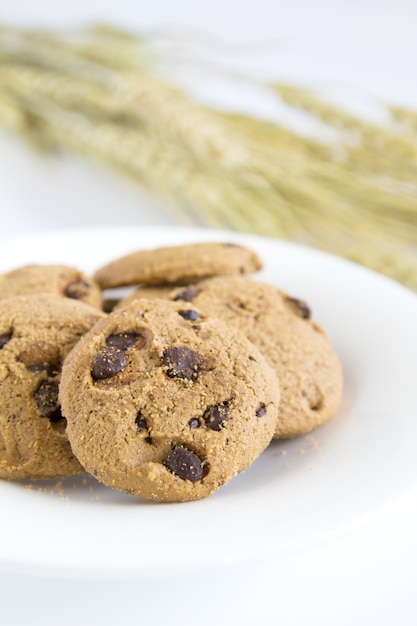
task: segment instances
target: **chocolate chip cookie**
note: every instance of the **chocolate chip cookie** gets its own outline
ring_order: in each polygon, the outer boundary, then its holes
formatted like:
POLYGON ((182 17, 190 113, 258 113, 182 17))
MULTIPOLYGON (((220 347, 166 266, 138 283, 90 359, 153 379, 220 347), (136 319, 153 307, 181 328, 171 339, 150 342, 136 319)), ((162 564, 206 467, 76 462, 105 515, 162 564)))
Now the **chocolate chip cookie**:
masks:
POLYGON ((184 308, 192 310, 195 306, 204 314, 221 318, 233 329, 243 333, 256 345, 276 372, 281 384, 281 401, 275 436, 279 438, 293 437, 307 433, 330 419, 336 412, 341 401, 343 384, 341 364, 333 349, 328 335, 312 318, 310 307, 304 301, 293 297, 271 285, 252 280, 246 276, 209 278, 193 286, 174 289, 168 297, 174 301, 183 302, 184 308))
POLYGON ((113 313, 99 322, 81 339, 64 363, 60 392, 62 411, 68 421, 67 432, 72 448, 83 466, 99 480, 111 487, 154 501, 186 501, 206 497, 239 473, 247 469, 269 443, 276 427, 279 399, 279 385, 276 375, 254 345, 238 332, 183 302, 139 299, 126 308, 113 313))
POLYGON ((113 261, 97 270, 94 277, 102 289, 131 285, 146 284, 174 283, 193 280, 211 276, 252 273, 262 268, 262 264, 257 254, 245 247, 234 243, 229 243, 207 242, 209 243, 187 244, 177 246, 163 247, 151 250, 139 250, 113 261))
POLYGON ((76 268, 63 265, 47 265, 33 264, 20 267, 0 275, 0 300, 18 295, 42 293, 52 293, 59 296, 81 301, 101 309, 102 301, 101 291, 95 281, 76 268))
POLYGON ((104 314, 92 307, 79 301, 50 294, 11 297, 0 301, 0 478, 49 478, 77 473, 84 470, 72 453, 65 431, 66 423, 61 413, 59 399, 59 383, 62 364, 68 353, 83 334, 104 314))

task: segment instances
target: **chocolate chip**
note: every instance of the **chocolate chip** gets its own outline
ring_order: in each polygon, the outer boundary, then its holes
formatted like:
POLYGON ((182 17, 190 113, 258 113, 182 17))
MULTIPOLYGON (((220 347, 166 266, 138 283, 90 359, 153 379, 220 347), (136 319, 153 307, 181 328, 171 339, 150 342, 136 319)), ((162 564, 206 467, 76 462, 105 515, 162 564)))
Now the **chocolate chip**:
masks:
POLYGON ((110 346, 103 349, 93 358, 91 373, 93 379, 98 380, 112 377, 124 369, 127 363, 127 359, 123 351, 116 347, 110 346))
POLYGON ((196 352, 185 346, 175 346, 166 349, 163 355, 163 362, 166 367, 167 365, 167 375, 173 378, 178 378, 195 381, 205 362, 203 358, 196 352))
POLYGON ((310 319, 312 314, 311 309, 305 301, 292 297, 288 297, 284 299, 288 305, 289 304, 294 313, 300 317, 304 319, 310 319))
POLYGON ((175 296, 174 301, 183 301, 190 302, 198 295, 199 291, 196 287, 189 287, 179 293, 175 296))
POLYGON ((149 434, 149 428, 146 420, 143 416, 141 412, 142 411, 138 411, 135 421, 139 431, 147 431, 148 435, 145 437, 144 441, 149 444, 153 444, 153 440, 149 434))
POLYGON ((62 416, 59 403, 59 391, 58 382, 53 380, 44 380, 39 386, 34 395, 38 408, 42 417, 48 418, 54 422, 62 419, 62 416))
POLYGON ((0 349, 1 349, 11 340, 12 336, 12 332, 8 332, 10 333, 6 333, 0 334, 0 349))
POLYGON ((103 310, 105 313, 109 313, 113 311, 114 307, 119 303, 120 299, 116 298, 105 298, 103 301, 103 307, 102 305, 103 310))
POLYGON ((106 342, 107 345, 118 349, 124 351, 136 344, 136 347, 140 349, 145 346, 146 340, 144 336, 140 334, 136 333, 121 333, 119 334, 113 334, 107 337, 106 342))
POLYGON ((225 423, 229 417, 229 407, 228 402, 222 402, 224 403, 208 406, 203 415, 206 425, 213 430, 220 431, 224 427, 225 423))
POLYGON ((179 311, 179 315, 188 321, 194 321, 202 317, 201 316, 197 311, 190 309, 187 310, 185 310, 179 311))
POLYGON ((191 429, 195 429, 199 427, 200 426, 200 422, 199 419, 195 418, 192 418, 188 423, 189 428, 191 429))
POLYGON ((146 421, 145 419, 142 415, 141 411, 139 411, 135 420, 135 422, 139 430, 148 430, 148 426, 146 421))
POLYGON ((260 403, 256 411, 256 416, 259 417, 263 417, 266 413, 266 407, 264 403, 260 403))
POLYGON ((165 467, 174 474, 184 480, 188 480, 194 483, 202 478, 204 474, 203 465, 202 461, 197 455, 187 448, 183 446, 176 446, 170 452, 164 462, 165 467))
POLYGON ((76 280, 68 283, 64 291, 65 296, 74 299, 81 299, 87 296, 91 289, 91 284, 83 280, 76 280))

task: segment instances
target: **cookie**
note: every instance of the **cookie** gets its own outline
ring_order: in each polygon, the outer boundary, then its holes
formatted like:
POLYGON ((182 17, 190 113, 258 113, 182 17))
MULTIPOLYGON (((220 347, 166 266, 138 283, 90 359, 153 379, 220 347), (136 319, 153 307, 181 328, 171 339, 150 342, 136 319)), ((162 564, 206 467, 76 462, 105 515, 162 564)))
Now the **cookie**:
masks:
POLYGON ((17 296, 0 301, 0 476, 4 478, 50 478, 84 471, 72 452, 65 431, 66 423, 60 411, 58 391, 62 363, 70 350, 83 334, 104 314, 84 303, 50 294, 17 296))
POLYGON ((207 242, 209 243, 186 244, 178 246, 164 247, 151 250, 139 250, 113 261, 97 270, 94 277, 102 289, 130 285, 147 284, 174 283, 193 280, 211 276, 250 273, 261 269, 262 264, 256 253, 241 245, 230 243, 207 242))
POLYGON ((171 292, 170 299, 183 302, 186 307, 192 309, 196 307, 205 314, 221 318, 232 328, 245 334, 259 349, 276 372, 281 384, 281 402, 275 434, 275 438, 289 438, 307 433, 329 420, 336 412, 340 404, 343 385, 342 366, 333 349, 328 334, 312 320, 310 307, 303 301, 291 296, 271 285, 252 280, 247 277, 219 277, 202 281, 198 285, 175 289, 171 292))
POLYGON ((50 293, 60 296, 80 301, 101 309, 102 302, 101 291, 96 282, 81 271, 75 268, 63 265, 45 265, 33 264, 14 269, 0 275, 0 300, 19 295, 43 293, 50 293))
POLYGON ((237 474, 247 469, 268 445, 274 432, 279 405, 279 384, 275 374, 255 347, 240 333, 231 330, 220 321, 203 315, 180 302, 139 299, 126 308, 110 314, 81 339, 64 363, 60 393, 63 413, 68 421, 67 432, 73 450, 84 467, 100 481, 111 487, 154 501, 185 501, 203 498, 211 494, 237 474))

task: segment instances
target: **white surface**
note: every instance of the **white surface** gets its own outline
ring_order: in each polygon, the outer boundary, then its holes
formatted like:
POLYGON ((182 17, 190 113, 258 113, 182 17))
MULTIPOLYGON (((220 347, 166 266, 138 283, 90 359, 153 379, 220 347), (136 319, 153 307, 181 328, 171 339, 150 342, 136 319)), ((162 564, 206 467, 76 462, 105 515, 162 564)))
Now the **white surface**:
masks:
MULTIPOLYGON (((247 599, 234 609, 236 621, 246 624, 255 607, 261 624, 275 623, 271 617, 276 604, 276 584, 292 593, 310 593, 318 581, 327 586, 326 595, 346 597, 340 586, 370 587, 345 613, 353 617, 352 609, 375 613, 371 579, 381 579, 382 586, 394 576, 397 588, 391 590, 393 604, 398 605, 413 577, 410 550, 417 554, 412 520, 417 518, 416 394, 415 385, 417 342, 417 298, 411 292, 376 274, 342 260, 309 249, 254 236, 198 230, 147 227, 65 231, 3 242, 1 270, 30 262, 74 263, 89 272, 107 260, 136 248, 210 239, 241 241, 259 251, 266 265, 259 278, 278 285, 295 295, 304 297, 313 308, 314 318, 326 327, 345 366, 345 403, 334 420, 312 434, 290 442, 274 442, 254 466, 206 500, 192 503, 165 505, 150 504, 110 490, 85 477, 64 479, 62 486, 55 481, 33 482, 33 490, 24 487, 31 482, 0 482, 0 500, 5 513, 0 518, 0 549, 0 568, 20 574, 5 575, 8 603, 20 585, 30 580, 28 576, 67 578, 62 584, 81 593, 85 603, 91 602, 91 589, 112 590, 123 600, 122 616, 131 620, 126 594, 133 580, 140 597, 146 588, 157 605, 155 614, 148 613, 147 624, 166 615, 157 601, 158 593, 177 594, 185 583, 193 597, 200 594, 193 576, 196 572, 210 598, 218 592, 218 585, 232 585, 219 600, 217 610, 228 611, 236 599, 236 584, 251 585, 253 606, 247 599), (399 540, 399 532, 407 542, 407 551, 399 540), (343 547, 350 543, 352 552, 346 554, 343 547), (378 556, 375 562, 368 560, 373 551, 378 556)), ((281 623, 293 624, 294 612, 286 598, 279 608, 281 623)), ((295 609, 300 618, 311 621, 310 607, 295 609)), ((409 605, 406 624, 417 619, 417 610, 409 605)), ((334 616, 333 600, 322 615, 334 616)), ((187 600, 186 615, 196 606, 187 600)))
MULTIPOLYGON (((67 626, 161 624, 210 626, 215 623, 245 626, 274 624, 324 626, 343 625, 416 626, 415 582, 417 575, 417 495, 410 494, 334 536, 270 560, 262 559, 248 567, 230 564, 207 575, 195 570, 155 581, 154 577, 137 581, 63 580, 5 572, 0 573, 1 622, 10 626, 67 626)), ((237 67, 265 68, 279 79, 298 80, 331 89, 340 87, 388 100, 417 106, 417 85, 413 73, 417 51, 417 3, 413 0, 353 0, 344 3, 327 0, 263 0, 243 2, 236 0, 213 0, 203 2, 156 0, 146 3, 129 0, 80 2, 0 0, 0 20, 42 24, 76 25, 99 19, 115 20, 138 30, 166 25, 195 29, 231 41, 278 41, 279 45, 256 46, 235 55, 237 67)), ((155 200, 151 203, 132 186, 80 160, 43 161, 28 152, 25 146, 0 134, 0 239, 4 242, 14 235, 74 226, 148 224, 173 224, 173 220, 155 200)), ((354 293, 347 310, 362 315, 364 333, 368 327, 379 336, 382 320, 390 319, 390 328, 380 345, 378 369, 384 367, 387 342, 391 350, 397 327, 402 324, 402 308, 390 297, 369 322, 367 293, 350 285, 354 293)), ((380 473, 401 467, 403 456, 398 437, 404 435, 394 423, 391 434, 391 445, 378 459, 373 481, 380 473)), ((409 372, 398 357, 391 382, 380 388, 380 399, 395 394, 401 407, 402 398, 395 390, 409 372)), ((25 544, 32 525, 58 533, 48 518, 32 521, 25 512, 19 524, 25 544)), ((0 243, 0 265, 7 266, 10 247, 0 243)), ((362 334, 349 348, 349 353, 371 340, 362 334)), ((279 279, 291 281, 291 267, 284 267, 279 279)), ((321 317, 320 299, 312 295, 316 316, 321 317)), ((138 527, 134 542, 148 542, 138 527)), ((9 515, 4 502, 0 500, 0 518, 9 515)), ((296 461, 308 459, 305 455, 279 458, 296 461)), ((310 281, 306 275, 301 293, 306 293, 310 281)), ((205 540, 214 546, 217 538, 209 535, 205 540)), ((0 537, 1 549, 10 538, 0 537)), ((103 554, 112 537, 104 541, 103 554)), ((313 471, 307 475, 310 482, 316 475, 313 471)), ((51 503, 55 496, 43 494, 51 503)), ((330 427, 343 427, 340 421, 330 427)), ((91 502, 97 509, 101 501, 91 502)), ((62 533, 61 544, 68 540, 62 533)), ((263 535, 263 523, 257 533, 263 535)))

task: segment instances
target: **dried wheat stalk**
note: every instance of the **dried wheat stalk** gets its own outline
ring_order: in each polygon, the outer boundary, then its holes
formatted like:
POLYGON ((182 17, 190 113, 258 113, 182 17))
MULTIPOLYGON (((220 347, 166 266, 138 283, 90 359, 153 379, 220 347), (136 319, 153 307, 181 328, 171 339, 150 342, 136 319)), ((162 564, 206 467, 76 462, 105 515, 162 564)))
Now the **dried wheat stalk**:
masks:
POLYGON ((220 111, 192 99, 184 91, 157 76, 143 38, 102 28, 70 36, 37 31, 4 28, 0 29, 0 123, 44 149, 67 149, 99 161, 134 179, 164 199, 175 211, 179 220, 279 237, 318 247, 349 258, 386 274, 417 290, 417 113, 396 107, 388 109, 392 121, 382 126, 371 124, 325 102, 307 90, 288 85, 264 85, 286 103, 302 109, 340 132, 340 140, 334 145, 309 139, 277 124, 245 115, 220 111))

